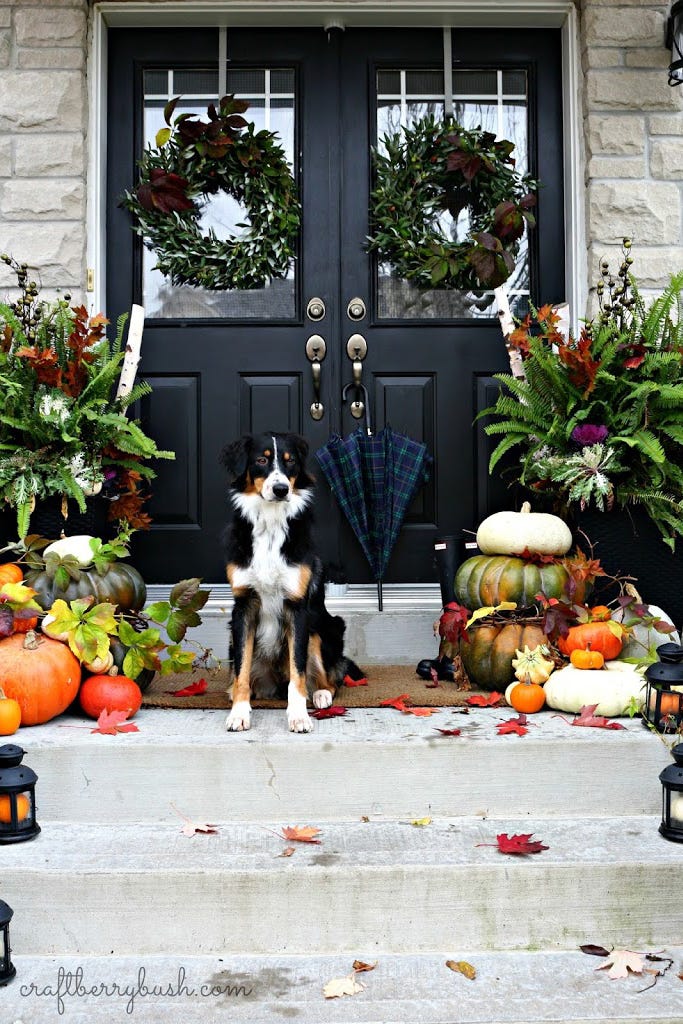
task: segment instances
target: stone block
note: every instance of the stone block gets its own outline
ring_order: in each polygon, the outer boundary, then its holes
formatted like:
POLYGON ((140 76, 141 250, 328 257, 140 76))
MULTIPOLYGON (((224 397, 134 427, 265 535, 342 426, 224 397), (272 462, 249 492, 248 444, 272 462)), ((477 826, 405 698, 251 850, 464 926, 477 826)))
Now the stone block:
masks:
POLYGON ((9 28, 11 24, 12 13, 9 7, 3 4, 0 8, 0 28, 9 28))
POLYGON ((588 68, 614 68, 623 66, 624 62, 624 49, 608 47, 588 47, 584 55, 585 66, 588 68))
POLYGON ((16 58, 18 68, 55 70, 84 69, 86 62, 85 50, 71 47, 52 48, 48 47, 40 47, 36 48, 23 48, 18 50, 16 58))
POLYGON ((683 113, 667 115, 659 114, 652 114, 648 119, 648 128, 650 135, 683 135, 683 113))
POLYGON ((49 176, 70 177, 74 176, 82 178, 85 172, 84 159, 84 145, 82 135, 75 133, 18 134, 15 139, 15 174, 19 177, 36 177, 49 176))
POLYGON ((23 223, 16 221, 6 221, 2 225, 3 250, 35 269, 41 283, 46 288, 57 288, 68 290, 81 286, 85 276, 85 230, 82 224, 71 221, 23 223))
POLYGON ((589 185, 588 196, 588 234, 590 238, 609 244, 629 235, 637 245, 660 245, 677 242, 680 237, 681 214, 680 207, 680 193, 677 185, 661 182, 643 181, 639 182, 624 181, 615 183, 594 182, 589 185))
POLYGON ((9 177, 12 173, 12 140, 9 138, 0 138, 0 177, 9 177))
POLYGON ((624 70, 590 70, 587 76, 587 99, 589 109, 603 109, 647 111, 675 111, 683 108, 683 99, 679 89, 669 87, 664 72, 651 70, 622 69, 624 70))
POLYGON ((0 31, 0 68, 3 69, 9 67, 11 56, 11 43, 9 31, 0 31))
POLYGON ((611 45, 662 48, 665 35, 665 13, 649 7, 629 11, 626 17, 619 12, 594 5, 587 5, 584 17, 584 33, 588 45, 611 45))
POLYGON ((645 155, 635 157, 613 156, 606 156, 598 155, 591 158, 588 164, 588 178, 593 179, 607 178, 628 179, 641 179, 645 177, 645 155))
POLYGON ((29 179, 13 178, 0 185, 0 215, 6 220, 34 221, 39 220, 71 220, 82 219, 84 215, 84 186, 82 180, 70 179, 29 179))
POLYGON ((0 131, 37 130, 83 131, 85 115, 84 88, 83 76, 76 71, 60 71, 47 74, 36 71, 10 71, 3 75, 2 102, 0 106, 0 131))
POLYGON ((85 12, 72 7, 57 8, 44 10, 42 5, 16 10, 14 19, 15 37, 18 46, 84 46, 86 34, 86 21, 85 12))
MULTIPOLYGON (((631 269, 641 291, 660 290, 668 284, 672 274, 683 270, 683 247, 651 247, 640 245, 636 236, 631 253, 635 261, 631 269)), ((607 246, 593 242, 588 252, 589 283, 594 284, 599 278, 599 264, 601 259, 605 258, 609 259, 611 268, 617 270, 622 258, 621 248, 617 245, 607 246)))
POLYGON ((645 48, 626 49, 625 54, 625 64, 629 67, 652 68, 659 68, 665 76, 671 59, 670 52, 663 47, 649 49, 645 48))
POLYGON ((590 150, 594 154, 625 155, 632 155, 644 153, 646 130, 644 117, 639 115, 617 114, 604 115, 600 114, 592 114, 588 116, 587 127, 587 138, 590 150))
POLYGON ((653 177, 659 179, 668 179, 680 181, 683 164, 683 139, 664 140, 660 139, 651 141, 650 152, 650 170, 653 177))

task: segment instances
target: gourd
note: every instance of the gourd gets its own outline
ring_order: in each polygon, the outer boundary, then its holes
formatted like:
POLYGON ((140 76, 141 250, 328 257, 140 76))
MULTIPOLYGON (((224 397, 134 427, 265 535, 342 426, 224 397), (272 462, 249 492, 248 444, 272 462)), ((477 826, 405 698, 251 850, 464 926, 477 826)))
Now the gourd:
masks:
POLYGON ((506 555, 477 555, 466 560, 459 568, 455 577, 455 595, 458 602, 473 610, 482 607, 494 606, 505 601, 515 602, 520 607, 532 606, 536 594, 541 592, 548 598, 561 598, 570 573, 560 564, 539 565, 506 555))
POLYGON ((557 644, 560 651, 567 656, 571 655, 572 651, 589 649, 601 653, 606 661, 617 658, 621 652, 623 644, 622 638, 612 630, 619 628, 607 622, 587 622, 570 628, 566 637, 560 637, 557 644))
POLYGON ((570 657, 570 662, 572 666, 580 670, 598 670, 603 668, 605 662, 602 654, 598 651, 593 651, 589 649, 576 649, 571 652, 570 657))
POLYGON ((521 713, 536 713, 544 706, 545 702, 544 688, 540 684, 529 681, 523 681, 511 685, 506 691, 506 700, 510 703, 513 708, 521 713))
POLYGON ((81 668, 79 662, 66 645, 55 640, 30 632, 26 634, 14 634, 0 641, 0 685, 7 696, 17 701, 20 705, 22 726, 38 725, 48 721, 65 711, 77 695, 81 679, 81 668))
POLYGON ((532 553, 551 555, 565 555, 572 545, 572 534, 566 523, 557 516, 546 513, 532 513, 528 502, 524 502, 520 512, 506 511, 495 513, 488 517, 480 524, 476 537, 477 545, 484 554, 520 554, 525 551, 532 553))
POLYGON ((93 595, 97 603, 108 602, 114 604, 122 611, 137 611, 143 607, 146 599, 146 587, 141 575, 133 566, 120 562, 113 562, 104 574, 100 574, 92 568, 81 567, 78 579, 70 579, 65 589, 59 588, 56 583, 44 570, 38 570, 27 573, 26 583, 37 591, 35 600, 44 610, 48 610, 57 598, 69 602, 78 598, 93 595))
POLYGON ((581 707, 597 704, 596 714, 611 717, 622 716, 633 699, 643 702, 645 681, 635 667, 621 662, 606 662, 604 670, 582 670, 570 665, 555 671, 544 687, 546 703, 553 709, 574 713, 580 711, 581 707))
POLYGON ((545 683, 554 669, 554 662, 544 657, 548 647, 542 644, 532 649, 525 645, 523 652, 519 650, 514 651, 516 656, 511 665, 515 670, 515 676, 519 682, 529 682, 535 684, 545 683))
POLYGON ((126 676, 103 674, 89 676, 82 684, 79 695, 80 704, 85 714, 92 718, 97 719, 103 710, 111 711, 128 711, 128 718, 132 718, 140 708, 142 701, 142 693, 136 683, 126 676))
POLYGON ((5 736, 13 734, 17 731, 21 723, 21 709, 19 703, 15 700, 7 696, 2 688, 0 688, 0 735, 5 736))
POLYGON ((89 535, 76 535, 69 537, 65 537, 53 542, 44 549, 43 556, 53 553, 57 555, 61 559, 70 556, 74 557, 81 566, 91 565, 93 561, 93 552, 89 542, 95 538, 89 535))
POLYGON ((489 624, 473 626, 468 632, 469 642, 462 640, 460 644, 460 655, 466 672, 470 680, 475 686, 487 690, 504 690, 514 677, 512 662, 516 650, 524 646, 535 647, 545 642, 545 636, 540 625, 521 622, 512 622, 503 624, 489 624))

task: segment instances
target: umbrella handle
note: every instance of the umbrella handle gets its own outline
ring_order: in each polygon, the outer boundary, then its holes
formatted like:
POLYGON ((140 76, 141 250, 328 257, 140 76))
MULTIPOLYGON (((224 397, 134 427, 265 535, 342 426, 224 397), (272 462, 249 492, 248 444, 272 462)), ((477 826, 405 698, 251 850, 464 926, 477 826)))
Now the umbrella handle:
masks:
POLYGON ((346 383, 342 391, 342 402, 345 403, 347 399, 347 395, 350 388, 356 388, 356 397, 355 401, 359 402, 359 396, 362 392, 363 400, 363 410, 357 418, 364 416, 366 423, 366 431, 369 437, 372 435, 372 430, 368 392, 366 386, 361 383, 357 383, 354 381, 346 383))

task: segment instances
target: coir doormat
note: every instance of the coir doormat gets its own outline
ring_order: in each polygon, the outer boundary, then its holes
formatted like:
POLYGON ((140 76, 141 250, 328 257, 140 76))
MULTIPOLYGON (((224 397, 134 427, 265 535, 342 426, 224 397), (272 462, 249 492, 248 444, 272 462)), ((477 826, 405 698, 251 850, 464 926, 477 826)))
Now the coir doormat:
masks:
MULTIPOLYGON (((454 682, 440 681, 437 687, 430 686, 416 675, 414 667, 405 665, 389 666, 370 666, 367 672, 368 686, 341 687, 338 691, 334 703, 348 707, 363 708, 379 707, 382 702, 407 693, 413 705, 435 707, 462 706, 473 691, 458 690, 454 682)), ((143 696, 143 706, 150 707, 184 709, 190 708, 207 709, 228 709, 231 705, 227 692, 230 681, 229 670, 221 669, 163 676, 157 675, 143 696), (173 696, 174 692, 202 679, 206 680, 207 688, 204 693, 188 696, 173 696)), ((253 701, 253 706, 259 708, 286 708, 286 702, 282 700, 253 701)))

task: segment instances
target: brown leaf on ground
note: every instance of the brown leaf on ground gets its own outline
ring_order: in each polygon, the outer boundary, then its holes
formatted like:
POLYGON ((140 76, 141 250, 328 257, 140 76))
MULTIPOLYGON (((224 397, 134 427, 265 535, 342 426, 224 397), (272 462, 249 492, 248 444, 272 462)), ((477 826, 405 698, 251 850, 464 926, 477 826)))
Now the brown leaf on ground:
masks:
POLYGON ((374 970, 377 966, 377 962, 370 964, 359 960, 355 960, 353 964, 353 970, 357 973, 366 972, 374 970))
POLYGON ((609 957, 610 951, 601 946, 590 944, 584 944, 579 947, 582 952, 589 955, 593 955, 601 957, 609 957))
POLYGON ((605 962, 595 970, 603 970, 608 969, 608 977, 613 980, 627 978, 629 971, 636 974, 642 974, 644 965, 643 962, 643 955, 637 952, 626 950, 614 950, 609 955, 605 962))
POLYGON ((316 838, 321 832, 320 828, 309 826, 302 827, 298 826, 292 827, 283 827, 281 837, 286 840, 305 843, 320 844, 321 840, 316 838))
POLYGON ((446 960, 446 966, 453 971, 461 974, 470 980, 474 980, 476 977, 476 969, 469 963, 465 961, 460 961, 446 960))
POLYGON ((292 856, 295 852, 295 847, 286 847, 278 856, 283 858, 287 858, 292 856))

